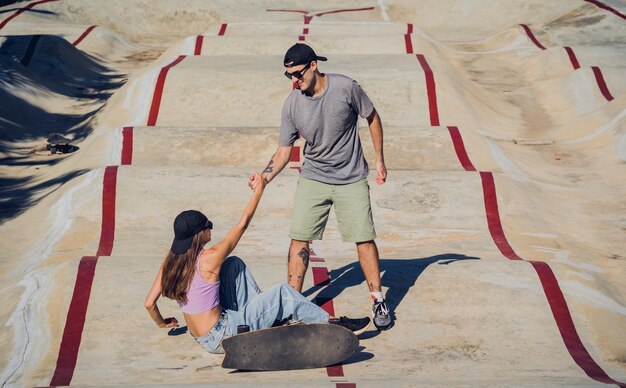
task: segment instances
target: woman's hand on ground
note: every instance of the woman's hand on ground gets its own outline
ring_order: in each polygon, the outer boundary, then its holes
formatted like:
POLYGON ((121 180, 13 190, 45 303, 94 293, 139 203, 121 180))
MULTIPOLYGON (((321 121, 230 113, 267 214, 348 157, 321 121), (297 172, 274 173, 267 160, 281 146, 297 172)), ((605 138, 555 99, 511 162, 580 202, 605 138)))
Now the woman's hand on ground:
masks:
POLYGON ((165 318, 163 323, 158 326, 161 328, 170 328, 179 327, 179 324, 176 318, 172 317, 168 317, 170 318, 165 318))

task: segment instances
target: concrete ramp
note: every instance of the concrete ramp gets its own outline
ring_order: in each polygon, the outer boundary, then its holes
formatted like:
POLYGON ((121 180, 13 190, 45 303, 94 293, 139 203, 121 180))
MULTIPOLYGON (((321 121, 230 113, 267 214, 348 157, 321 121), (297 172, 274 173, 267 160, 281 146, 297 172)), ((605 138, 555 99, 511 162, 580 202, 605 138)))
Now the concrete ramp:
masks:
MULTIPOLYGON (((310 386, 559 386, 626 385, 626 285, 623 235, 626 228, 626 39, 626 7, 615 1, 515 1, 505 4, 486 1, 425 1, 332 2, 276 4, 190 1, 42 0, 0 7, 0 66, 24 82, 0 81, 0 93, 10 97, 0 111, 3 203, 20 204, 20 211, 2 219, 0 273, 2 283, 0 384, 10 386, 199 385, 310 386), (293 87, 283 74, 282 58, 288 46, 302 41, 330 59, 320 64, 322 72, 345 74, 359 81, 382 117, 388 182, 378 186, 370 173, 370 185, 384 293, 397 321, 391 331, 362 333, 359 351, 340 365, 313 370, 255 373, 221 369, 222 355, 207 354, 188 334, 171 336, 154 325, 142 305, 172 240, 172 220, 181 210, 198 209, 214 222, 213 240, 220 240, 239 217, 251 194, 247 176, 264 168, 277 146, 282 103, 293 87), (81 151, 58 159, 17 152, 45 139, 47 125, 75 136, 81 151), (42 112, 59 111, 77 121, 55 121, 43 113, 35 117, 22 110, 26 102, 42 112), (88 86, 96 89, 87 107, 79 92, 88 86), (92 112, 85 132, 75 116, 92 112), (29 138, 12 137, 19 130, 32 131, 29 138)), ((269 185, 250 227, 234 253, 246 261, 263 290, 286 279, 286 261, 293 200, 303 155, 299 139, 286 169, 269 185)), ((353 244, 343 243, 332 212, 323 240, 314 242, 303 294, 333 315, 368 316, 371 303, 353 244)), ((361 120, 359 133, 372 171, 375 167, 371 138, 365 120, 361 120)), ((161 313, 183 319, 176 302, 160 299, 161 313)))

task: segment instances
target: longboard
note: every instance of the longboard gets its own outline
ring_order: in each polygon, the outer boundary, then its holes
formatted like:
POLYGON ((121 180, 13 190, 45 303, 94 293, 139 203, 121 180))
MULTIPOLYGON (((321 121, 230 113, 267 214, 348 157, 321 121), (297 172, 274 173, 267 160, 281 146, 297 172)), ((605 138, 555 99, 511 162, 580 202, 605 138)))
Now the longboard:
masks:
POLYGON ((346 328, 333 324, 297 324, 270 328, 239 334, 225 339, 222 344, 226 354, 222 364, 223 368, 258 371, 305 369, 323 367, 336 364, 351 356, 357 349, 359 342, 358 337, 346 328))

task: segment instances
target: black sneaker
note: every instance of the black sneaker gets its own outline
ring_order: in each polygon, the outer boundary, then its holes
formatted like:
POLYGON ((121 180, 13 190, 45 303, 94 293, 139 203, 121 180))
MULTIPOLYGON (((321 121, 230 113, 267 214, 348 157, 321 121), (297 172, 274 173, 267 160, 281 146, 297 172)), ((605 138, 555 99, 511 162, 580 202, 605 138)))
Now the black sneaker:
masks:
POLYGON ((368 317, 353 319, 343 316, 339 318, 330 318, 329 321, 330 324, 336 324, 344 327, 352 331, 356 335, 363 333, 369 326, 370 322, 370 318, 368 317))
POLYGON ((391 327, 393 322, 389 312, 389 310, 384 300, 378 302, 374 302, 372 310, 373 312, 373 320, 375 327, 379 330, 387 330, 391 327))

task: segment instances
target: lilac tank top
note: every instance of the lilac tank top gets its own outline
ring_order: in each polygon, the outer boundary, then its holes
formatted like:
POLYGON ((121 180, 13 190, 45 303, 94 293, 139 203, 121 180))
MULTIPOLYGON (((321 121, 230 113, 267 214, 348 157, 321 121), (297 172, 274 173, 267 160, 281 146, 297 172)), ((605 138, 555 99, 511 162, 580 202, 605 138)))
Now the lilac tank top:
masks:
POLYGON ((187 302, 178 302, 179 306, 183 312, 192 315, 203 313, 211 310, 220 303, 219 294, 219 290, 220 282, 210 283, 203 279, 199 273, 198 266, 199 262, 197 262, 195 272, 187 292, 187 302))

